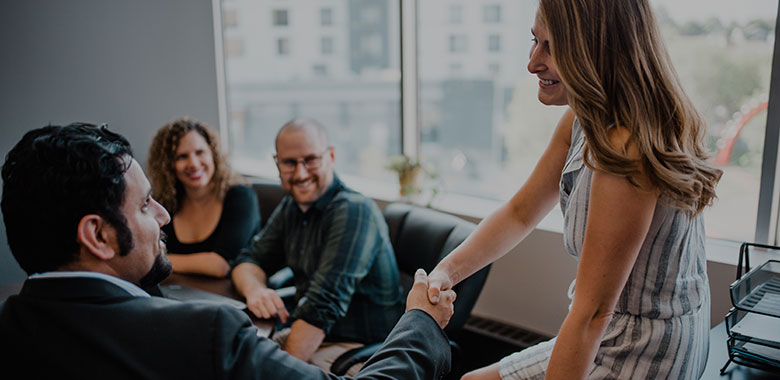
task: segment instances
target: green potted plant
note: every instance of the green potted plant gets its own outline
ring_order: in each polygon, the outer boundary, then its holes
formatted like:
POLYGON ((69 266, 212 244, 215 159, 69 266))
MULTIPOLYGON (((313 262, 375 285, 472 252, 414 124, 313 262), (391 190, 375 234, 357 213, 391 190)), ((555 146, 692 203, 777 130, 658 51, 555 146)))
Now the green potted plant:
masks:
POLYGON ((401 197, 408 198, 418 195, 422 192, 422 178, 425 171, 420 160, 412 158, 404 154, 397 156, 391 156, 385 168, 398 174, 398 183, 400 186, 401 197))
POLYGON ((425 172, 422 164, 419 159, 414 159, 406 155, 390 156, 386 169, 396 172, 399 179, 400 191, 400 195, 405 198, 409 198, 420 194, 422 190, 421 186, 423 175, 425 172))
MULTIPOLYGON (((413 158, 407 155, 398 155, 389 157, 388 164, 384 167, 389 170, 397 173, 399 181, 400 196, 408 201, 421 202, 419 198, 423 192, 423 179, 426 178, 435 180, 438 176, 435 170, 418 158, 413 158)), ((438 183, 433 185, 425 192, 430 192, 430 198, 426 204, 428 207, 439 192, 438 183)))

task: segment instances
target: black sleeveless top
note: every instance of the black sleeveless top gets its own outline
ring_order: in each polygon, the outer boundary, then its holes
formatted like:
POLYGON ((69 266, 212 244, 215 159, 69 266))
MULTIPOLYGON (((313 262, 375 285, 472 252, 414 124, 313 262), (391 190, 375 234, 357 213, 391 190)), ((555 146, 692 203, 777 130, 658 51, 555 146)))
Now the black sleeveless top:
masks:
POLYGON ((231 264, 238 254, 249 242, 252 237, 258 232, 260 224, 260 217, 257 196, 250 187, 242 185, 235 185, 228 190, 223 201, 223 209, 218 223, 212 234, 202 241, 193 243, 181 243, 176 236, 172 218, 170 223, 161 228, 167 235, 167 252, 175 254, 190 254, 200 252, 216 252, 231 264))

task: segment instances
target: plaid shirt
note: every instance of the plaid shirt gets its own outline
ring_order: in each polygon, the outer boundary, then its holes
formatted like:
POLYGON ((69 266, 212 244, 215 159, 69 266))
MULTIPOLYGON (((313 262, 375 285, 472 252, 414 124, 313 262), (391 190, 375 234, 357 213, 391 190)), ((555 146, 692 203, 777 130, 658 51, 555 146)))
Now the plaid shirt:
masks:
POLYGON ((284 198, 271 215, 265 228, 253 238, 251 243, 239 256, 237 263, 250 262, 259 266, 269 275, 288 265, 293 270, 296 289, 296 307, 292 315, 294 319, 301 319, 323 330, 330 341, 346 340, 360 342, 376 342, 384 339, 403 313, 403 301, 397 265, 389 237, 386 223, 379 209, 372 200, 348 188, 335 175, 333 183, 319 199, 304 213, 289 195, 284 198))

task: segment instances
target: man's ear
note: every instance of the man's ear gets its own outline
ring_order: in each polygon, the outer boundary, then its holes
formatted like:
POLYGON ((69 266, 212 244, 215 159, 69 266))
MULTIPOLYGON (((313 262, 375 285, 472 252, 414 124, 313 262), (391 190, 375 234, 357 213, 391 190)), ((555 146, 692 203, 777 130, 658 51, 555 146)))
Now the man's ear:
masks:
POLYGON ((96 257, 101 260, 110 260, 117 254, 117 249, 116 234, 114 228, 101 217, 95 214, 84 215, 80 221, 77 228, 77 240, 79 244, 96 257))

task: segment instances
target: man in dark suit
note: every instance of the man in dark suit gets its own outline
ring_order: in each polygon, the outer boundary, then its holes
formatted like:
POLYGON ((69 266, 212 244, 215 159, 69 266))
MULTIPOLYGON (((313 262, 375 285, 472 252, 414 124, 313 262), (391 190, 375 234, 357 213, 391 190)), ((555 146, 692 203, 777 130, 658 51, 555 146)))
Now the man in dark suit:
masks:
MULTIPOLYGON (((142 289, 156 284, 168 275, 171 269, 159 228, 170 221, 167 211, 151 197, 150 187, 125 138, 102 127, 73 123, 65 127, 51 126, 29 131, 9 153, 2 168, 3 190, 1 205, 11 252, 29 276, 19 295, 10 297, 0 308, 0 366, 5 374, 18 374, 26 378, 216 378, 311 379, 337 378, 316 367, 290 356, 268 339, 258 337, 247 315, 231 307, 182 302, 151 296, 142 289)), ((371 358, 356 378, 432 379, 444 376, 450 366, 449 347, 442 329, 452 314, 453 293, 448 294, 446 301, 434 306, 427 301, 427 278, 421 270, 407 299, 407 310, 378 353, 371 358)))

